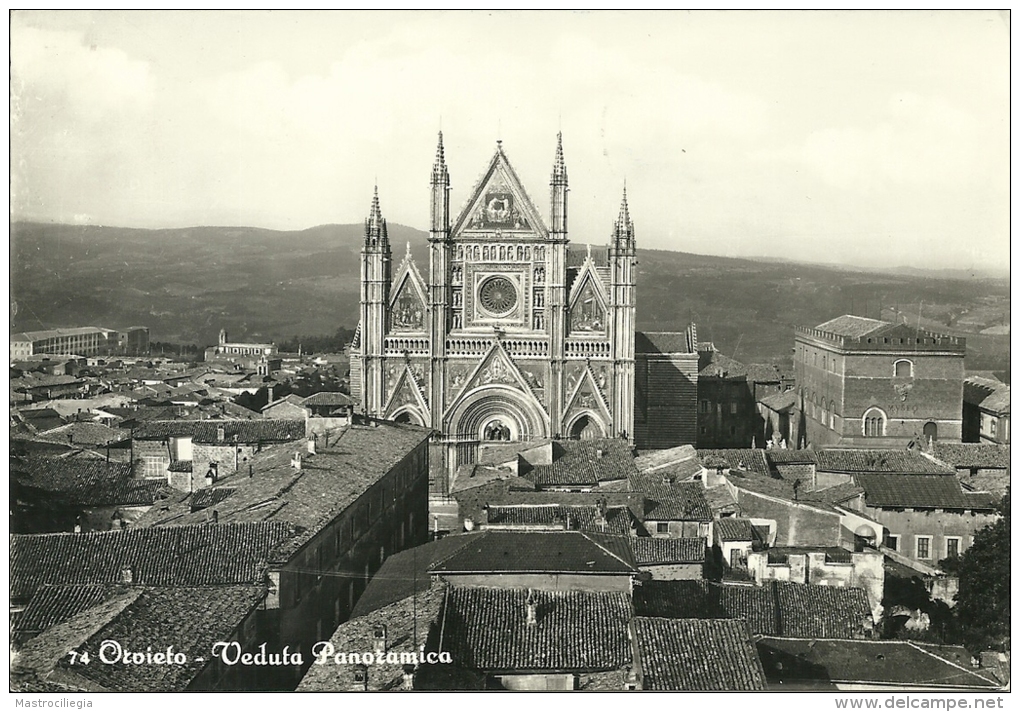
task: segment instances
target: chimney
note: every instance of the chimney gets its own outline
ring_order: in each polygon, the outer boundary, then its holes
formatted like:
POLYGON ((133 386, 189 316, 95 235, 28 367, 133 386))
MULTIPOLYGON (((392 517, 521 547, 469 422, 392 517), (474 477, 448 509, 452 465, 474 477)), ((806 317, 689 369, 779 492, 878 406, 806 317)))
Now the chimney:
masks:
POLYGON ((272 385, 268 386, 268 403, 273 403, 274 401, 274 387, 275 386, 272 385))
POLYGON ((528 626, 537 626, 537 605, 534 600, 532 592, 529 590, 528 599, 526 603, 526 622, 528 626))
POLYGON ((212 510, 212 517, 213 523, 218 523, 218 517, 219 519, 218 511, 216 510, 212 510))
POLYGON ((120 573, 120 582, 129 584, 134 583, 133 568, 129 566, 121 568, 120 573))
POLYGON ((404 664, 402 667, 402 689, 407 690, 413 690, 414 674, 415 669, 414 665, 408 664, 404 664))
POLYGON ((252 478, 253 476, 253 465, 249 464, 249 478, 252 478))
POLYGON ((373 627, 372 632, 373 651, 376 653, 385 653, 387 646, 387 629, 385 625, 380 624, 373 627))
POLYGON ((307 444, 306 447, 308 455, 316 455, 316 444, 314 436, 307 440, 307 444))
POLYGON ((300 452, 293 454, 291 461, 292 467, 296 470, 302 470, 302 457, 300 452))
POLYGON ((216 432, 217 442, 220 443, 224 442, 225 438, 225 430, 223 425, 217 425, 216 432))
POLYGON ((367 666, 360 664, 355 666, 353 673, 353 681, 350 687, 350 691, 364 691, 368 689, 368 683, 367 666))
POLYGON ((604 455, 604 451, 601 447, 596 450, 596 455, 598 459, 602 459, 604 455))

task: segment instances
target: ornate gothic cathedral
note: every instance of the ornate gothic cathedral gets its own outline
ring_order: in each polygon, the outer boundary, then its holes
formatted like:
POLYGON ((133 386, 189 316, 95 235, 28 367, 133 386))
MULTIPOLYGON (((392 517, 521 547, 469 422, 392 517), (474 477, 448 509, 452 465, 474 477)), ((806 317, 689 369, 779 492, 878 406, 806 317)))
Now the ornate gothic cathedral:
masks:
POLYGON ((568 242, 568 179, 560 135, 557 141, 550 191, 551 213, 548 227, 534 207, 500 143, 461 214, 450 220, 450 180, 440 133, 431 179, 431 213, 428 272, 424 277, 408 252, 394 272, 386 227, 376 192, 366 224, 361 261, 360 325, 351 350, 352 393, 368 415, 426 425, 441 433, 450 466, 474 461, 479 445, 489 441, 528 441, 552 438, 623 438, 645 449, 694 443, 697 352, 693 325, 685 332, 635 333, 636 250, 634 229, 625 194, 607 247, 574 249, 568 242))

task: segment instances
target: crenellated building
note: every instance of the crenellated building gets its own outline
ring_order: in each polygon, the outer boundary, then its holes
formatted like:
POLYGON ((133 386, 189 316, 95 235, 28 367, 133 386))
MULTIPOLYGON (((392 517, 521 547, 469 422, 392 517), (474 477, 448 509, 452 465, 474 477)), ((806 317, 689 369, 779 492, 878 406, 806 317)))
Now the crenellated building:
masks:
POLYGON ((500 143, 460 215, 450 218, 450 180, 440 133, 431 179, 431 214, 428 273, 420 271, 408 252, 395 268, 377 191, 373 199, 362 251, 360 324, 351 352, 352 394, 369 415, 426 425, 441 433, 446 443, 448 469, 476 460, 479 445, 489 441, 526 441, 553 438, 623 438, 640 446, 665 447, 694 442, 697 366, 696 337, 689 333, 635 335, 636 241, 625 190, 608 246, 575 248, 568 241, 568 180, 561 135, 557 141, 550 186, 551 221, 548 227, 532 203, 500 143))

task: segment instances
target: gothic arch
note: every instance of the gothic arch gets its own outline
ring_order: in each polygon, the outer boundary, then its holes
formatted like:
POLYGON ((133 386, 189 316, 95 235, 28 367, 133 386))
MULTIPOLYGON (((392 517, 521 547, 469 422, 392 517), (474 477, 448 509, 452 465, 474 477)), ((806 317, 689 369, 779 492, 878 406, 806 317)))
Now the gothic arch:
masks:
POLYGON ((398 422, 404 422, 420 426, 426 426, 426 421, 423 415, 418 408, 412 405, 404 405, 394 410, 390 415, 388 419, 398 422))
POLYGON ((566 424, 564 431, 569 438, 579 437, 583 437, 581 430, 588 431, 588 427, 593 426, 602 432, 599 437, 604 438, 608 437, 608 430, 601 414, 593 410, 587 409, 575 413, 566 424), (579 431, 575 434, 575 429, 579 431))
POLYGON ((545 416, 537 402, 516 388, 493 384, 478 388, 462 397, 448 417, 448 432, 458 439, 469 440, 485 440, 486 427, 498 420, 508 429, 512 440, 524 440, 548 437, 548 428, 545 416))

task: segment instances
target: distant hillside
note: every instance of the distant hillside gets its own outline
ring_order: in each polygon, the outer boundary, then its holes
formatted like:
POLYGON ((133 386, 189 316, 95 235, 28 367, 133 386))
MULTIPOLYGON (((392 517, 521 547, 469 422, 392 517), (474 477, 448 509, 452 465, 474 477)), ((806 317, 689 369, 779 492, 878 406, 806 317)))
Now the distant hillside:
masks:
MULTIPOLYGON (((235 338, 284 340, 296 334, 331 334, 340 326, 355 327, 358 301, 358 261, 363 229, 361 225, 329 225, 291 232, 239 227, 207 227, 155 230, 19 222, 11 225, 11 290, 18 309, 11 328, 15 331, 90 324, 119 328, 137 324, 150 326, 152 339, 210 345, 224 326, 235 338)), ((883 304, 883 318, 894 318, 893 305, 914 324, 920 307, 925 324, 968 336, 968 369, 1008 368, 1008 335, 975 333, 1009 322, 1009 279, 940 279, 927 275, 878 273, 785 262, 729 258, 639 249, 638 328, 648 330, 681 329, 693 318, 698 324, 700 338, 743 361, 780 361, 790 358, 794 324, 813 325, 850 311, 876 318, 883 304)), ((397 267, 408 241, 420 270, 427 272, 426 233, 391 223, 388 228, 397 267)))

